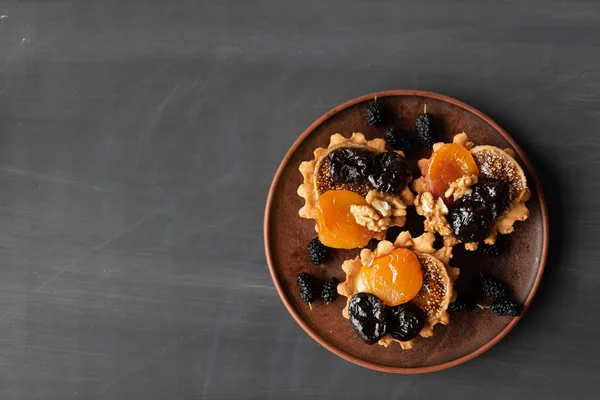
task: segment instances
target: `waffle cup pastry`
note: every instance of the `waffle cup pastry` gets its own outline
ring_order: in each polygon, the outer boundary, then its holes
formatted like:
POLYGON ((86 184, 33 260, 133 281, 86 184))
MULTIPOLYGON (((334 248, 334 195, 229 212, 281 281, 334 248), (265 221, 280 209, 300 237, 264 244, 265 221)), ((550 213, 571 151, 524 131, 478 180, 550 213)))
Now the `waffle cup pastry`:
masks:
MULTIPOLYGON (((353 133, 349 139, 337 133, 331 136, 329 146, 325 148, 320 147, 315 150, 313 159, 301 163, 299 169, 303 177, 303 182, 299 187, 297 193, 306 201, 299 211, 300 217, 317 220, 317 201, 326 192, 333 190, 346 190, 354 192, 365 198, 366 203, 361 206, 352 206, 352 212, 358 224, 368 227, 371 238, 382 240, 385 236, 385 231, 391 226, 403 227, 406 222, 406 207, 414 205, 414 196, 407 184, 399 194, 381 193, 373 189, 368 182, 335 183, 330 176, 327 156, 332 152, 339 149, 348 148, 359 149, 377 154, 385 151, 385 141, 380 138, 367 141, 362 133, 353 133)), ((314 229, 319 232, 318 223, 314 229)))
MULTIPOLYGON (((513 149, 502 149, 489 145, 473 146, 464 132, 453 136, 453 144, 461 146, 469 150, 478 168, 478 174, 465 174, 450 184, 443 196, 437 197, 430 192, 426 179, 426 174, 433 156, 428 159, 421 159, 418 163, 422 176, 412 182, 412 188, 417 194, 414 204, 418 214, 425 217, 424 227, 426 231, 440 234, 444 239, 445 246, 453 246, 461 242, 455 235, 449 222, 446 217, 449 211, 447 201, 455 201, 472 192, 471 186, 483 179, 491 179, 500 181, 508 186, 508 205, 505 211, 491 222, 489 234, 483 241, 487 244, 493 245, 496 241, 498 234, 511 234, 514 230, 514 222, 523 221, 529 217, 529 211, 525 203, 531 195, 524 172, 514 157, 513 149)), ((476 250, 478 246, 477 242, 464 243, 467 250, 476 250)), ((433 145, 434 152, 443 147, 446 143, 440 142, 433 145)))
MULTIPOLYGON (((399 234, 394 243, 384 240, 379 242, 375 250, 363 249, 357 258, 344 261, 342 268, 346 275, 346 280, 338 285, 338 293, 347 297, 347 303, 342 313, 345 318, 349 319, 348 308, 351 299, 354 295, 363 291, 361 279, 361 269, 365 266, 369 266, 375 258, 387 255, 398 248, 406 248, 414 251, 421 264, 423 275, 423 286, 416 296, 411 301, 426 313, 426 319, 425 324, 419 335, 425 338, 430 337, 434 334, 434 326, 439 323, 446 325, 450 322, 448 311, 448 305, 457 298, 452 284, 458 277, 460 269, 449 266, 449 262, 452 257, 452 247, 445 246, 437 251, 433 246, 435 238, 434 234, 427 232, 420 236, 413 239, 408 231, 399 234)), ((414 344, 414 339, 407 341, 399 341, 387 334, 376 343, 385 347, 397 341, 403 349, 411 349, 414 344)))

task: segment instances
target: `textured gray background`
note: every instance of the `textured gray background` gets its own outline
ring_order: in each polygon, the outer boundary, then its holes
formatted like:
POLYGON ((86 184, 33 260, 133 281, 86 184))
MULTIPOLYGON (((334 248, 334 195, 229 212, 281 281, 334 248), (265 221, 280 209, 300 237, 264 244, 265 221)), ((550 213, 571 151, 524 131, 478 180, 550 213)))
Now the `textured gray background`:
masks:
POLYGON ((599 229, 600 111, 600 3, 563 1, 366 2, 356 1, 120 1, 0 1, 0 399, 139 399, 446 398, 597 398, 595 381, 600 371, 599 229), (458 368, 423 376, 393 376, 362 369, 333 356, 302 332, 285 310, 270 280, 263 251, 262 224, 264 202, 275 169, 294 139, 318 116, 345 100, 370 92, 389 88, 416 88, 448 94, 481 109, 510 131, 530 155, 543 177, 552 216, 552 252, 539 294, 526 317, 508 337, 486 354, 458 368))

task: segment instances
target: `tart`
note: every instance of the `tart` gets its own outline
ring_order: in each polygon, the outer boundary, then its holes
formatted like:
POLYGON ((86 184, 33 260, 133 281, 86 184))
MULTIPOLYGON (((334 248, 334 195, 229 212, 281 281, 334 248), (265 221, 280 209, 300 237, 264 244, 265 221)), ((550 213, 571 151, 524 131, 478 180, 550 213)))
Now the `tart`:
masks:
POLYGON ((509 234, 514 232, 514 222, 526 220, 529 216, 529 210, 525 204, 531 195, 524 172, 516 160, 512 149, 502 149, 489 145, 474 146, 469 140, 466 132, 455 135, 452 143, 435 143, 431 158, 419 160, 418 165, 421 171, 422 176, 412 182, 412 188, 417 194, 414 204, 418 214, 425 217, 424 227, 426 231, 440 234, 444 239, 444 244, 450 247, 462 242, 467 250, 476 250, 480 241, 492 246, 496 241, 498 234, 509 234))
MULTIPOLYGON (((452 256, 452 247, 445 246, 437 251, 433 246, 435 235, 429 232, 413 239, 409 232, 401 232, 393 243, 385 240, 379 242, 375 250, 363 249, 355 259, 346 260, 341 266, 346 275, 346 280, 338 285, 338 293, 347 297, 347 303, 341 314, 349 320, 349 307, 353 297, 362 293, 368 293, 376 296, 384 302, 388 308, 411 303, 423 311, 425 318, 424 323, 418 334, 423 337, 432 337, 434 325, 440 323, 446 326, 449 322, 448 305, 457 298, 452 283, 458 278, 459 270, 448 265, 452 256)), ((398 342, 403 349, 413 348, 413 340, 399 341, 386 332, 376 343, 387 348, 392 342, 398 342)))
POLYGON ((412 179, 410 169, 404 160, 403 152, 386 152, 384 139, 367 140, 362 133, 353 133, 348 139, 338 133, 331 136, 329 146, 325 148, 320 147, 315 150, 313 159, 301 163, 299 169, 303 177, 303 182, 299 187, 297 193, 305 200, 305 204, 299 211, 300 217, 317 221, 315 228, 321 242, 328 247, 343 249, 362 248, 372 239, 383 239, 388 228, 392 226, 404 227, 406 220, 406 207, 414 204, 414 196, 407 185, 412 179))

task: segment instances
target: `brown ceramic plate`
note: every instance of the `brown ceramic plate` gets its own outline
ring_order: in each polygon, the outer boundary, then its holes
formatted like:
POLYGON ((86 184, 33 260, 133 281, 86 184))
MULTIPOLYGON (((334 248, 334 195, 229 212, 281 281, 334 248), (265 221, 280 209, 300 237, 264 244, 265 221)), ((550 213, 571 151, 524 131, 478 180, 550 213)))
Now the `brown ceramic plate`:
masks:
MULTIPOLYGON (((274 178, 267 201, 264 225, 266 255, 273 281, 284 304, 301 327, 320 344, 340 357, 364 367, 386 372, 411 374, 429 372, 449 368, 470 360, 493 346, 513 328, 520 318, 496 317, 483 310, 453 315, 449 326, 436 325, 432 338, 418 338, 412 350, 403 350, 396 343, 387 348, 376 345, 370 346, 362 342, 341 314, 346 299, 340 295, 335 303, 326 305, 320 300, 310 309, 298 298, 297 274, 306 270, 321 279, 337 276, 343 282, 344 274, 340 267, 343 260, 355 257, 359 250, 334 250, 333 258, 324 270, 311 264, 306 255, 306 246, 315 235, 314 221, 300 218, 297 213, 305 201, 297 195, 297 188, 303 181, 298 169, 300 162, 314 158, 312 152, 318 147, 327 147, 331 133, 340 133, 347 137, 353 132, 363 132, 369 139, 383 136, 385 128, 368 127, 364 118, 365 106, 376 96, 393 114, 390 123, 403 128, 412 133, 416 116, 421 113, 426 101, 428 111, 441 118, 443 125, 440 129, 438 139, 448 143, 455 134, 465 131, 475 144, 489 144, 514 150, 527 175, 532 194, 531 200, 527 204, 531 212, 530 219, 515 225, 516 231, 508 237, 506 249, 500 257, 488 258, 456 247, 451 265, 461 268, 461 275, 456 284, 457 291, 467 292, 472 290, 476 278, 482 273, 501 277, 512 287, 515 299, 524 305, 523 312, 529 306, 539 285, 546 260, 548 244, 547 212, 539 181, 530 163, 516 142, 497 124, 481 112, 457 100, 434 93, 403 90, 396 90, 376 93, 360 97, 342 104, 315 121, 296 141, 283 160, 274 178)), ((409 215, 407 228, 415 235, 423 232, 422 219, 413 212, 409 215)), ((413 164, 422 156, 429 156, 429 150, 417 148, 411 154, 413 164)))

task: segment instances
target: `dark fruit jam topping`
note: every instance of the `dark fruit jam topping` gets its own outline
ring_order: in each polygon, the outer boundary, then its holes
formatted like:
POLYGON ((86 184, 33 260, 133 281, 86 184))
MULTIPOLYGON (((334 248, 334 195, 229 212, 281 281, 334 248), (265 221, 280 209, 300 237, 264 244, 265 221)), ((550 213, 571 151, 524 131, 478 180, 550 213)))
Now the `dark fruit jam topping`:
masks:
POLYGON ((376 154, 367 150, 351 148, 343 148, 332 151, 328 156, 328 167, 329 173, 334 183, 338 184, 349 183, 363 183, 368 181, 372 187, 384 193, 400 193, 412 176, 410 168, 404 157, 394 152, 384 152, 376 154))
POLYGON ((484 207, 474 208, 474 205, 470 203, 463 203, 457 207, 450 209, 448 216, 448 220, 456 237, 464 242, 477 242, 482 241, 488 236, 491 219, 491 214, 488 207, 484 207))
POLYGON ((504 183, 498 180, 486 179, 479 182, 472 187, 472 193, 464 196, 463 201, 470 202, 480 207, 485 206, 489 207, 493 219, 495 219, 503 213, 508 208, 509 202, 509 195, 508 186, 504 183))
POLYGON ((328 164, 330 176, 335 183, 341 183, 364 182, 366 179, 366 171, 369 160, 373 157, 374 153, 366 150, 350 148, 342 148, 329 153, 328 158, 328 164))
POLYGON ((450 209, 448 215, 448 220, 457 238, 464 242, 479 242, 484 240, 489 234, 490 222, 500 216, 508 207, 508 190, 507 185, 499 181, 487 179, 480 182, 472 186, 472 193, 462 197, 456 207, 450 209))
POLYGON ((409 165, 402 156, 394 152, 384 152, 376 155, 372 158, 368 166, 368 180, 373 187, 383 193, 399 193, 406 185, 412 176, 409 165))
POLYGON ((402 341, 408 341, 416 337, 424 327, 426 316, 424 312, 417 306, 412 303, 406 303, 397 306, 388 308, 387 313, 388 333, 395 339, 402 341))
POLYGON ((350 323, 355 331, 364 342, 371 345, 380 340, 386 333, 386 307, 383 301, 371 294, 365 293, 358 293, 352 297, 348 309, 350 323))

